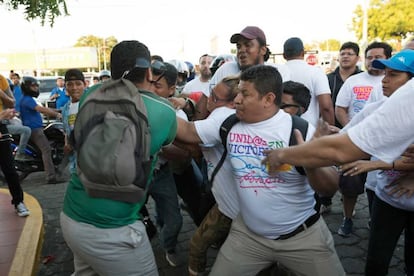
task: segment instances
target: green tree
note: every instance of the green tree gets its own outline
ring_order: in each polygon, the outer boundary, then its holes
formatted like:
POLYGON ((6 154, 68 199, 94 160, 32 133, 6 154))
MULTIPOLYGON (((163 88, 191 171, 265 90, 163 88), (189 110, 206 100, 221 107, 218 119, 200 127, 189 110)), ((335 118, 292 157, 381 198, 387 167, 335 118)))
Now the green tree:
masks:
POLYGON ((342 43, 338 40, 334 39, 330 39, 320 42, 318 46, 321 51, 339 51, 341 44, 342 43))
POLYGON ((41 23, 43 26, 46 21, 46 19, 52 28, 56 17, 64 15, 65 16, 69 15, 66 4, 65 0, 0 0, 0 3, 5 5, 11 10, 16 10, 22 7, 24 8, 25 18, 27 20, 32 20, 38 18, 41 20, 41 23))
MULTIPOLYGON (((400 0, 371 0, 367 11, 368 19, 368 26, 367 37, 368 41, 379 40, 390 42, 392 44, 400 44, 401 41, 412 35, 414 31, 414 21, 412 20, 414 17, 414 1, 400 0)), ((354 16, 352 22, 352 28, 358 39, 362 39, 363 33, 363 7, 359 4, 354 12, 354 16)))
POLYGON ((113 47, 118 43, 117 39, 113 36, 107 37, 108 38, 103 38, 92 35, 86 35, 88 36, 83 36, 79 38, 74 46, 77 47, 97 47, 98 57, 99 66, 98 71, 102 68, 107 68, 110 66, 108 66, 110 58, 110 51, 111 53, 113 47))

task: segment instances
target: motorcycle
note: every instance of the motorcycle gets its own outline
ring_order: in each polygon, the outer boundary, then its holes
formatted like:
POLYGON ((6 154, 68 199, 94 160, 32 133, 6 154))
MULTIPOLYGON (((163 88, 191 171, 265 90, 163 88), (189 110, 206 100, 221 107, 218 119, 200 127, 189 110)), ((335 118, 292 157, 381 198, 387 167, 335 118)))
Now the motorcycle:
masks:
MULTIPOLYGON (((65 136, 64 132, 63 123, 58 121, 47 124, 44 128, 44 133, 50 143, 52 159, 56 170, 58 168, 64 158, 64 152, 65 136)), ((27 177, 31 173, 40 171, 44 171, 44 168, 42 158, 42 154, 40 150, 30 139, 25 151, 25 153, 33 158, 32 160, 22 161, 14 160, 15 167, 19 175, 19 179, 22 180, 27 177)), ((13 142, 11 143, 14 155, 16 154, 18 147, 19 141, 19 137, 13 136, 13 142)))

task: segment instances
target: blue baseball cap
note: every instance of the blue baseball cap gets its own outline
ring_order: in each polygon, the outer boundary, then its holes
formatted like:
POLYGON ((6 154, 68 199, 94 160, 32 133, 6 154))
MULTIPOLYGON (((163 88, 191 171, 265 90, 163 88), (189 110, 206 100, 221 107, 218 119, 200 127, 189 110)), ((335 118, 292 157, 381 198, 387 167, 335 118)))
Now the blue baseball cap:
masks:
POLYGON ((387 59, 378 59, 373 61, 372 65, 374 68, 381 69, 385 69, 385 67, 395 70, 404 72, 408 72, 412 74, 414 74, 414 50, 410 49, 405 49, 392 56, 391 58, 387 59))

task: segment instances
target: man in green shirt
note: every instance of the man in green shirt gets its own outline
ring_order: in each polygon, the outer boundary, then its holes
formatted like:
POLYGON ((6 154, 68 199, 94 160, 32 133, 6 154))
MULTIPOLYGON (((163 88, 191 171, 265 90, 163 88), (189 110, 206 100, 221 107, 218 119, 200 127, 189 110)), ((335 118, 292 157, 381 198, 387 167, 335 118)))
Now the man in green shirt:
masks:
MULTIPOLYGON (((64 238, 74 255, 75 274, 124 275, 158 275, 155 259, 146 232, 145 227, 139 216, 139 211, 145 202, 130 203, 101 198, 92 198, 87 193, 77 174, 73 173, 69 182, 64 201, 63 211, 61 215, 61 225, 64 238)), ((137 41, 122 41, 114 47, 111 53, 111 70, 113 79, 125 78, 133 82, 140 91, 147 109, 147 113, 151 135, 151 154, 153 158, 152 171, 157 160, 157 155, 161 147, 172 142, 176 133, 176 118, 175 111, 168 101, 149 91, 151 86, 152 80, 150 53, 145 45, 137 41)), ((96 85, 83 94, 83 98, 87 97, 90 93, 94 93, 99 85, 96 85)), ((149 178, 148 185, 152 182, 152 177, 149 178)))

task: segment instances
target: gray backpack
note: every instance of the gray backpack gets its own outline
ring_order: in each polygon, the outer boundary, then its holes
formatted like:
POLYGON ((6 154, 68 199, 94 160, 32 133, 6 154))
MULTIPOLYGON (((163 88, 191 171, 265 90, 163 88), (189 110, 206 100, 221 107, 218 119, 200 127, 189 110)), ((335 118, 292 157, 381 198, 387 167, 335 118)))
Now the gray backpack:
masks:
POLYGON ((91 197, 104 198, 133 203, 139 202, 144 198, 151 165, 150 146, 150 135, 146 110, 141 93, 133 83, 122 78, 117 80, 110 80, 86 97, 78 112, 73 132, 77 157, 77 173, 87 192, 91 197))

